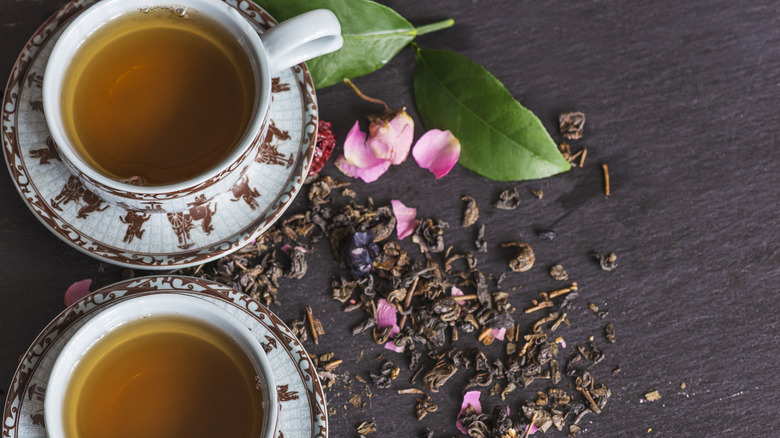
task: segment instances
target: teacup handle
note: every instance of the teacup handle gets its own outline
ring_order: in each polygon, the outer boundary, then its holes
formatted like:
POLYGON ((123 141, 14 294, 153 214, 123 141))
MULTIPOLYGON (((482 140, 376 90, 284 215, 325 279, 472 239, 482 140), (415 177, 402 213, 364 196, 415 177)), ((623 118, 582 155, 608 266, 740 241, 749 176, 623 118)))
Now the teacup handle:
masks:
POLYGON ((325 9, 318 9, 310 11, 289 19, 273 27, 260 36, 267 53, 271 72, 277 72, 318 56, 338 50, 343 44, 340 23, 332 11, 325 9))

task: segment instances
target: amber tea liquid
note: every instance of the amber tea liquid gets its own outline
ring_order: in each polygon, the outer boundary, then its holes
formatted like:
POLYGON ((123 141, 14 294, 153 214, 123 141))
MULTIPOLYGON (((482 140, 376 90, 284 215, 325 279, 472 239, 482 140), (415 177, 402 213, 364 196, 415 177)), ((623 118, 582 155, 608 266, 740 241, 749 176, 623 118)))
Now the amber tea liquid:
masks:
POLYGON ((78 364, 68 386, 64 409, 65 429, 67 438, 256 438, 260 436, 263 419, 262 393, 256 387, 256 371, 243 350, 231 339, 200 322, 184 318, 153 317, 126 324, 98 341, 78 364))
POLYGON ((116 19, 97 31, 79 49, 66 75, 63 87, 63 111, 68 135, 86 161, 103 174, 116 179, 142 177, 146 185, 159 185, 175 183, 197 176, 217 164, 232 151, 244 134, 253 111, 255 87, 252 65, 247 54, 231 34, 219 24, 193 10, 183 17, 167 9, 154 9, 146 13, 139 11, 116 19))

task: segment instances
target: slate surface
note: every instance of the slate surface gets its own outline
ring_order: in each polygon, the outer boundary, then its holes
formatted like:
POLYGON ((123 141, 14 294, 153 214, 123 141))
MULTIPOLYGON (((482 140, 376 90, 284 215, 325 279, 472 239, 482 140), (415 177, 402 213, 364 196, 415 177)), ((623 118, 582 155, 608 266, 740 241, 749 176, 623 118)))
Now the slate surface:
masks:
MULTIPOLYGON (((460 167, 438 182, 411 162, 395 167, 371 186, 356 181, 351 188, 383 205, 396 198, 418 208, 419 216, 440 217, 453 225, 444 237, 457 248, 470 249, 474 231, 459 228, 464 193, 478 199, 491 246, 522 237, 535 247, 538 261, 531 273, 510 275, 506 284, 519 287, 510 300, 523 309, 536 293, 558 286, 544 272, 551 264, 562 263, 583 288, 566 337, 572 345, 594 335, 608 357, 593 370, 597 379, 610 385, 613 395, 603 415, 586 417, 583 436, 664 437, 780 436, 780 384, 775 371, 780 363, 780 260, 778 226, 780 144, 778 140, 780 80, 780 2, 764 0, 746 3, 718 0, 627 2, 612 0, 582 2, 446 0, 411 2, 385 2, 417 25, 452 17, 456 27, 419 38, 422 47, 455 50, 485 66, 527 107, 535 112, 557 139, 556 120, 559 112, 574 109, 587 113, 586 136, 575 145, 589 148, 585 167, 546 180, 511 184, 492 182, 460 167), (489 207, 502 189, 517 186, 524 201, 518 211, 504 212, 489 207), (587 254, 593 250, 618 252, 621 267, 610 273, 600 271, 587 254), (601 163, 609 163, 614 194, 607 199, 602 193, 601 163), (606 345, 601 329, 608 320, 616 323, 618 344, 606 345), (605 320, 597 320, 585 307, 589 301, 611 311, 605 320), (557 238, 542 242, 534 233, 541 228, 555 228, 557 238), (643 393, 659 389, 662 400, 641 404, 643 393), (530 188, 541 188, 546 194, 541 202, 530 195, 530 188), (613 377, 608 372, 619 363, 623 372, 613 377)), ((36 221, 20 199, 8 176, 0 177, 0 343, 0 388, 7 389, 18 359, 42 327, 61 310, 64 291, 74 281, 91 277, 99 287, 119 280, 121 269, 100 263, 66 246, 36 221)), ((378 369, 377 355, 386 354, 404 368, 406 360, 374 345, 366 336, 351 338, 348 330, 362 319, 359 314, 339 314, 339 304, 329 298, 328 283, 337 271, 325 246, 311 260, 310 273, 304 280, 284 282, 280 295, 282 306, 273 308, 286 321, 299 317, 307 303, 322 314, 327 332, 320 345, 307 344, 312 353, 334 352, 347 363, 341 370, 365 375, 378 369), (362 361, 349 361, 365 350, 362 361)), ((331 418, 331 437, 356 436, 354 426, 362 421, 376 421, 379 436, 416 436, 425 425, 437 431, 436 437, 456 435, 453 424, 459 405, 459 384, 467 377, 462 372, 434 398, 441 408, 420 423, 413 419, 414 397, 376 388, 365 409, 343 408, 350 393, 339 385, 329 396, 338 413, 331 418)), ((0 72, 8 73, 28 38, 64 1, 4 1, 0 2, 0 72)), ((412 89, 413 55, 407 49, 382 70, 355 81, 365 93, 386 99, 392 107, 407 106, 418 124, 416 134, 424 132, 415 113, 412 89)), ((332 122, 341 140, 355 121, 376 110, 339 85, 319 92, 321 117, 332 122)), ((479 259, 483 270, 497 275, 505 270, 505 253, 494 251, 479 259)), ((513 413, 533 392, 527 391, 509 398, 513 413)), ((393 389, 408 387, 409 372, 404 369, 393 389)))

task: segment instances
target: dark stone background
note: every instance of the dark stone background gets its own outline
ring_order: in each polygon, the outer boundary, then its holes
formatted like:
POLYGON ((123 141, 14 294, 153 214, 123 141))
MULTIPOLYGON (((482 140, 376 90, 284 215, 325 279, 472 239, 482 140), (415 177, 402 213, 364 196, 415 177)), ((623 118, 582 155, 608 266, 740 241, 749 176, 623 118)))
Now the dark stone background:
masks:
MULTIPOLYGON (((409 160, 369 186, 356 181, 351 188, 383 205, 399 198, 423 217, 440 217, 453 225, 444 237, 457 248, 470 250, 475 230, 459 227, 463 194, 476 197, 493 251, 479 260, 483 270, 497 275, 505 270, 506 254, 497 250, 498 243, 523 238, 536 248, 537 264, 530 273, 510 275, 506 283, 513 304, 522 310, 537 293, 560 286, 546 275, 547 267, 562 262, 582 290, 571 316, 574 327, 562 333, 572 346, 593 334, 608 358, 594 368, 595 378, 608 384, 614 394, 602 415, 585 417, 583 436, 664 437, 780 436, 780 384, 775 372, 780 362, 778 215, 780 188, 778 140, 780 85, 780 2, 765 0, 749 2, 706 0, 641 2, 524 0, 520 1, 444 0, 408 2, 395 0, 385 2, 417 25, 451 17, 457 22, 454 28, 418 38, 421 47, 455 50, 488 68, 557 138, 557 114, 574 109, 587 113, 586 136, 574 146, 589 148, 585 167, 545 180, 511 184, 490 181, 460 167, 439 181, 409 160), (512 213, 490 207, 502 188, 518 187, 524 203, 512 213), (591 250, 618 252, 620 267, 611 273, 602 272, 588 255, 591 250), (601 163, 609 163, 614 194, 606 199, 602 192, 601 163), (602 335, 606 321, 616 324, 618 343, 608 346, 602 335), (605 320, 597 320, 586 307, 589 301, 611 311, 605 320), (541 241, 534 232, 551 227, 559 233, 553 241, 541 241), (663 399, 641 404, 644 393, 658 388, 663 399), (529 195, 531 187, 545 190, 542 202, 529 195), (608 372, 619 363, 623 372, 613 377, 608 372)), ((98 288, 119 280, 121 269, 98 262, 74 250, 53 236, 31 215, 7 177, 0 177, 0 388, 7 389, 19 358, 37 334, 63 307, 63 292, 72 282, 91 277, 98 288)), ((375 345, 367 336, 350 337, 349 331, 363 316, 341 313, 339 304, 329 298, 328 283, 337 272, 326 246, 319 247, 305 280, 284 282, 280 295, 282 306, 272 308, 286 321, 300 317, 307 303, 323 318, 326 334, 319 345, 306 343, 312 353, 334 352, 346 362, 340 370, 365 375, 379 367, 376 355, 385 354, 404 369, 393 390, 375 390, 365 409, 343 408, 350 393, 340 385, 328 396, 339 413, 331 418, 331 437, 356 436, 354 426, 362 421, 376 421, 379 436, 415 436, 426 425, 442 436, 451 436, 464 372, 433 397, 441 409, 419 423, 413 419, 414 396, 395 394, 394 389, 409 387, 405 359, 375 345)), ((26 40, 64 1, 1 0, 0 12, 0 72, 9 73, 26 40)), ((382 70, 355 81, 365 93, 385 99, 393 107, 407 106, 417 122, 417 136, 424 132, 415 111, 412 88, 413 56, 407 48, 382 70)), ((378 109, 357 99, 342 85, 319 92, 320 113, 343 139, 353 122, 378 109)), ((510 396, 512 411, 535 394, 527 391, 510 396)), ((303 208, 300 197, 291 211, 303 208)), ((326 173, 340 176, 331 165, 326 173)))

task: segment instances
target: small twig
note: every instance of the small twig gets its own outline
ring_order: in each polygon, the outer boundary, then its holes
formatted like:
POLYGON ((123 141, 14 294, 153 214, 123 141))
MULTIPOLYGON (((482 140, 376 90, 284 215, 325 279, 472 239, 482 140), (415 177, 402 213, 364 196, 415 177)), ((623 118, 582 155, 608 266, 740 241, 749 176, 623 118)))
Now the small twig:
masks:
POLYGON ((388 106, 385 102, 381 100, 376 98, 370 97, 364 94, 354 85, 350 79, 346 78, 342 81, 354 92, 362 99, 366 101, 383 105, 385 112, 391 112, 388 106))
POLYGON ((551 327, 551 331, 555 331, 562 323, 567 322, 567 326, 568 325, 567 318, 567 314, 563 313, 560 317, 551 327))
POLYGON ((407 388, 409 389, 405 389, 397 390, 398 394, 411 394, 422 395, 426 395, 425 392, 419 389, 415 388, 407 388))
POLYGON ((578 286, 576 282, 574 282, 568 287, 564 288, 553 291, 548 293, 547 295, 549 299, 552 299, 565 294, 578 290, 578 286))
POLYGON ((201 270, 203 268, 204 264, 199 264, 193 274, 193 276, 197 275, 201 270))
POLYGON ((552 307, 553 306, 553 302, 549 300, 547 300, 539 303, 529 308, 525 309, 524 313, 528 314, 548 307, 552 307))
POLYGON ((230 257, 231 261, 243 271, 249 270, 247 268, 239 262, 234 255, 232 255, 228 256, 230 257))
POLYGON ((526 428, 522 436, 522 438, 527 438, 529 434, 530 430, 532 426, 536 426, 534 424, 536 420, 538 415, 538 411, 534 411, 533 415, 532 415, 530 423, 526 428))
POLYGON ((455 299, 455 301, 465 301, 474 300, 478 299, 478 295, 474 294, 473 294, 468 295, 456 296, 449 297, 455 299))
POLYGON ((576 387, 576 389, 582 393, 587 400, 591 406, 590 405, 591 410, 597 414, 601 414, 601 410, 595 402, 587 389, 580 386, 576 387))
POLYGON ((608 166, 607 164, 602 164, 602 167, 604 175, 604 186, 605 194, 606 196, 610 196, 610 177, 609 173, 608 166))
MULTIPOLYGON (((412 296, 413 296, 417 286, 419 278, 419 276, 414 278, 414 280, 405 298, 404 303, 404 312, 408 310, 411 304, 412 296)), ((399 329, 403 330, 407 317, 405 313, 401 319, 399 325, 399 329)))
POLYGON ((318 334, 314 321, 314 319, 311 308, 310 306, 306 306, 305 310, 306 310, 307 317, 313 337, 315 344, 318 344, 318 334))
POLYGON ((583 148, 581 157, 580 158, 579 166, 581 169, 584 165, 585 159, 587 155, 587 148, 583 148))

